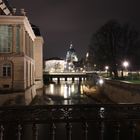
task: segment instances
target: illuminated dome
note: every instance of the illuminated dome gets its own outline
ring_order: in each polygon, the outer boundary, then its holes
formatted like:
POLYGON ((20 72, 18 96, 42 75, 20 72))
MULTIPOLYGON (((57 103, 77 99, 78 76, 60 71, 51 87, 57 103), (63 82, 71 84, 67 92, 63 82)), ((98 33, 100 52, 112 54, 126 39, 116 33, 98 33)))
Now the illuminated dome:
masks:
POLYGON ((69 71, 73 71, 75 68, 75 64, 74 63, 78 62, 78 58, 75 50, 72 43, 71 43, 69 48, 66 54, 66 59, 65 68, 66 72, 68 70, 69 71))
POLYGON ((78 60, 78 56, 77 58, 76 52, 74 48, 72 43, 71 42, 69 49, 66 54, 66 61, 69 62, 77 62, 78 60))

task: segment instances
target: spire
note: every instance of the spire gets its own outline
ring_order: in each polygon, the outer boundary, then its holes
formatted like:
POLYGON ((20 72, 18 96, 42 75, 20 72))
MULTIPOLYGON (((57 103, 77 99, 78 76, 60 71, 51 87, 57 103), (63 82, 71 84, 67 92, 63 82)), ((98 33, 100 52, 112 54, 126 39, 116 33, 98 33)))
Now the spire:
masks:
POLYGON ((70 44, 70 49, 74 48, 73 47, 72 41, 70 44))
POLYGON ((73 44, 71 40, 69 49, 72 49, 73 48, 73 44))
POLYGON ((74 43, 70 42, 70 46, 69 49, 66 54, 66 61, 69 62, 73 62, 71 63, 78 61, 78 60, 75 49, 74 50, 73 44, 74 43))

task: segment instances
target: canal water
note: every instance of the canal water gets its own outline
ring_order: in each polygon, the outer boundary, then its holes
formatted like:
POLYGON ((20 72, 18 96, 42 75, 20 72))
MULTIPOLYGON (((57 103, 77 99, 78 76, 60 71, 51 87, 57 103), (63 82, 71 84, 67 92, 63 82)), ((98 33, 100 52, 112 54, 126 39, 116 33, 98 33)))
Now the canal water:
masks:
POLYGON ((33 101, 32 104, 37 104, 42 105, 49 104, 53 105, 53 104, 57 105, 56 104, 68 105, 73 104, 92 104, 97 102, 86 96, 83 92, 83 90, 84 82, 79 82, 78 80, 74 82, 73 83, 70 79, 69 81, 62 81, 59 83, 56 82, 58 81, 55 81, 47 85, 44 85, 44 89, 43 90, 38 92, 38 94, 33 101))

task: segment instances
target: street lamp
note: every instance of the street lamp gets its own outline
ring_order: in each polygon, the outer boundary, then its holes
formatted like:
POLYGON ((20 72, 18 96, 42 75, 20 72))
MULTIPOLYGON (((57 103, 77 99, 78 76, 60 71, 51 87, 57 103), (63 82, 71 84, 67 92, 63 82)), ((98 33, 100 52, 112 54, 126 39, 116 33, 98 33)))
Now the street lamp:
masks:
POLYGON ((126 72, 127 70, 127 69, 129 66, 129 62, 128 61, 124 61, 122 64, 125 69, 126 72))
POLYGON ((129 65, 129 62, 128 61, 124 61, 123 64, 123 65, 126 70, 129 65))
POLYGON ((108 74, 109 66, 105 66, 106 74, 107 78, 108 76, 108 74))

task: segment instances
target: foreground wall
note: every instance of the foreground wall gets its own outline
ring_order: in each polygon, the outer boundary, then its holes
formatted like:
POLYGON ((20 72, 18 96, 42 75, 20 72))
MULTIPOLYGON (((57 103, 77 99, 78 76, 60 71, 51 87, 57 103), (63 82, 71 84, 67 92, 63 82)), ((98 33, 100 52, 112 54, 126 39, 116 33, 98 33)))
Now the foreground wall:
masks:
POLYGON ((117 81, 111 80, 107 80, 105 81, 104 90, 105 94, 113 101, 119 103, 140 103, 140 85, 138 84, 134 84, 117 81))

